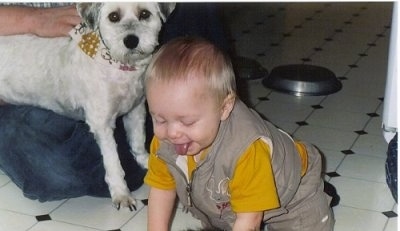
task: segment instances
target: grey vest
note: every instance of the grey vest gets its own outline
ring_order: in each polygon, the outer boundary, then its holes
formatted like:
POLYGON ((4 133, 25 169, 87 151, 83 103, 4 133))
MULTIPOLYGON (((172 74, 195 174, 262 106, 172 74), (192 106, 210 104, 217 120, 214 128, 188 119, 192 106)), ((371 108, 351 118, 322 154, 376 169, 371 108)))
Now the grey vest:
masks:
POLYGON ((202 221, 205 227, 216 227, 225 230, 231 230, 236 217, 232 211, 229 203, 230 199, 228 188, 229 179, 232 179, 236 163, 246 149, 256 140, 261 138, 270 146, 272 154, 272 165, 281 206, 280 208, 264 212, 264 221, 287 212, 286 207, 292 199, 299 186, 301 177, 301 163, 300 158, 292 139, 287 134, 282 132, 270 123, 262 119, 256 112, 249 108, 242 102, 238 99, 229 118, 221 123, 218 134, 205 159, 198 163, 198 167, 194 170, 192 178, 192 183, 189 185, 183 172, 175 163, 178 156, 175 152, 173 147, 167 144, 162 142, 158 154, 158 156, 168 163, 169 170, 174 177, 177 185, 177 194, 182 204, 196 217, 202 221))

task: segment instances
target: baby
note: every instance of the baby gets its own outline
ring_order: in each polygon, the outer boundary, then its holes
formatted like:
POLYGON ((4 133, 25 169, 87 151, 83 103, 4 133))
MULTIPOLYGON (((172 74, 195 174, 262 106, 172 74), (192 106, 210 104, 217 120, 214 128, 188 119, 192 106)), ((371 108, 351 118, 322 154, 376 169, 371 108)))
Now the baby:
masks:
POLYGON ((279 230, 284 231, 299 230, 306 231, 332 231, 334 222, 332 211, 329 206, 330 198, 323 191, 323 181, 321 177, 321 157, 316 148, 309 144, 295 141, 287 134, 261 118, 255 111, 247 107, 236 95, 236 87, 233 69, 229 58, 213 44, 200 38, 186 37, 172 40, 163 46, 156 54, 148 67, 145 78, 146 94, 155 134, 150 148, 149 168, 144 182, 150 186, 148 210, 148 231, 169 230, 176 197, 194 217, 199 218, 205 228, 216 230, 260 230, 261 224, 265 223, 269 231, 279 230))

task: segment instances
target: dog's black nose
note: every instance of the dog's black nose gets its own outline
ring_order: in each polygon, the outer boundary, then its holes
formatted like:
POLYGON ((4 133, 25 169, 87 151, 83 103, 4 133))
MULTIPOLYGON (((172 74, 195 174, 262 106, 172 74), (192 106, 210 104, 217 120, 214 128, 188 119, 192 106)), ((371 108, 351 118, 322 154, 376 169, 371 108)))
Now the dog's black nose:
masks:
POLYGON ((133 49, 137 47, 139 40, 137 36, 133 35, 129 35, 125 37, 123 41, 125 46, 129 49, 133 49))

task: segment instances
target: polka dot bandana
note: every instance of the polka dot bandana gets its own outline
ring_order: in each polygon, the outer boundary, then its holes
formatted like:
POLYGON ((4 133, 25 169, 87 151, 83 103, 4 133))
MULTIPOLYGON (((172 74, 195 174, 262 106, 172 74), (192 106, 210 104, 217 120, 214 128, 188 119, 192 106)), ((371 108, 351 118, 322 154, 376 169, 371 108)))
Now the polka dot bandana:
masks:
POLYGON ((88 56, 100 63, 105 65, 109 65, 113 67, 117 68, 123 71, 134 71, 136 70, 135 66, 130 65, 122 63, 117 60, 113 59, 108 48, 104 45, 98 32, 99 31, 94 31, 89 28, 83 23, 81 23, 71 30, 69 34, 74 41, 76 41, 81 50, 88 56))
POLYGON ((92 33, 84 34, 82 35, 82 39, 79 43, 79 46, 82 50, 85 53, 89 56, 93 58, 94 58, 98 50, 98 49, 100 42, 99 36, 94 32, 90 32, 92 33))

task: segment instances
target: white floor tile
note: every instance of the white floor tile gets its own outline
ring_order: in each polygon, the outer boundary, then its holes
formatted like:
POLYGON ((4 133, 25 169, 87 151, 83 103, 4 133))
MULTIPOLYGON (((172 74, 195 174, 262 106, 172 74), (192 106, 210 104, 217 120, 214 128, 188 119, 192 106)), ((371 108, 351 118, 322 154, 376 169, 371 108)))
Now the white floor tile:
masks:
POLYGON ((268 68, 269 70, 279 66, 285 65, 296 64, 300 64, 302 63, 298 56, 293 56, 291 52, 287 52, 286 48, 283 46, 279 45, 279 46, 271 48, 268 52, 266 56, 261 58, 260 59, 263 65, 264 66, 268 68))
POLYGON ((262 44, 265 42, 265 39, 261 40, 257 42, 254 42, 254 37, 248 36, 244 37, 244 36, 236 43, 241 44, 247 44, 245 48, 239 49, 237 49, 237 55, 254 59, 256 56, 256 54, 261 52, 270 44, 265 43, 265 45, 262 44))
POLYGON ((325 161, 324 162, 324 166, 323 171, 326 172, 335 172, 339 166, 342 162, 345 157, 345 154, 341 153, 343 152, 333 150, 325 149, 321 149, 321 152, 325 161))
POLYGON ((334 209, 335 218, 336 220, 335 227, 334 231, 380 231, 385 224, 387 220, 385 216, 378 212, 367 210, 360 209, 344 206, 339 206, 334 209))
POLYGON ((364 130, 369 134, 377 136, 382 136, 383 132, 382 125, 382 117, 373 117, 366 126, 364 130))
POLYGON ((143 185, 136 190, 137 191, 132 192, 132 194, 136 200, 141 200, 148 199, 149 190, 150 190, 149 186, 145 184, 143 184, 143 185))
POLYGON ((311 125, 330 128, 338 129, 351 132, 363 130, 364 127, 368 121, 370 117, 365 114, 351 112, 334 109, 328 108, 330 109, 319 110, 315 110, 312 114, 306 121, 311 125))
POLYGON ((330 181, 336 188, 341 198, 340 205, 361 209, 370 210, 378 212, 391 211, 395 202, 394 201, 390 193, 388 186, 384 183, 380 183, 369 181, 350 178, 342 176, 343 177, 333 177, 330 181))
POLYGON ((121 227, 121 231, 133 231, 137 230, 139 231, 143 230, 147 230, 147 206, 145 206, 134 216, 125 224, 121 227))
POLYGON ((295 132, 294 136, 301 140, 305 140, 314 144, 319 148, 323 149, 338 150, 336 151, 349 150, 357 136, 357 134, 353 132, 345 131, 336 129, 328 128, 321 127, 312 125, 308 125, 306 126, 302 126, 295 132))
POLYGON ((132 217, 143 208, 143 204, 138 200, 137 211, 131 211, 126 208, 122 208, 118 210, 112 206, 111 199, 109 198, 101 198, 89 197, 85 196, 80 198, 70 199, 61 207, 54 211, 50 215, 54 220, 61 221, 72 224, 82 225, 93 228, 110 230, 119 228, 123 225, 132 217))
POLYGON ((383 82, 383 80, 368 80, 368 81, 364 79, 355 79, 349 78, 345 83, 342 88, 341 92, 344 94, 351 95, 355 95, 363 97, 378 98, 383 97, 384 95, 385 84, 381 82, 383 82))
POLYGON ((360 62, 361 67, 368 66, 370 67, 367 69, 372 69, 372 66, 376 68, 371 72, 375 74, 375 76, 379 76, 379 74, 384 74, 385 77, 386 75, 386 68, 388 64, 388 60, 387 56, 389 48, 390 29, 382 36, 386 37, 382 38, 375 42, 377 44, 376 47, 371 48, 367 53, 370 54, 362 59, 362 62, 360 62))
POLYGON ((69 224, 61 222, 50 220, 48 221, 42 221, 38 223, 31 229, 28 231, 100 231, 100 229, 96 229, 85 227, 74 225, 69 224))
POLYGON ((386 77, 386 73, 383 73, 371 70, 374 67, 369 67, 366 65, 362 68, 356 68, 346 75, 347 79, 344 83, 341 92, 346 95, 350 95, 363 97, 368 98, 378 98, 384 96, 385 83, 386 77))
POLYGON ((296 124, 292 122, 288 122, 279 120, 275 120, 273 121, 269 121, 272 123, 278 128, 284 131, 289 134, 293 134, 298 128, 299 126, 296 124))
POLYGON ((386 183, 385 167, 385 159, 381 158, 366 156, 364 155, 354 154, 352 155, 347 155, 336 172, 343 176, 351 178, 355 178, 365 180, 386 183))
POLYGON ((9 182, 10 182, 10 178, 8 176, 1 174, 0 175, 0 188, 9 182))
POLYGON ((5 210, 0 210, 0 230, 4 231, 8 230, 13 231, 23 231, 27 230, 34 225, 37 221, 34 217, 17 213, 5 210))
POLYGON ((278 121, 294 122, 297 121, 304 121, 313 110, 310 106, 299 104, 283 104, 279 102, 270 100, 271 101, 262 101, 254 108, 267 119, 273 122, 278 121), (290 112, 288 111, 290 108, 290 112))
MULTIPOLYGON (((190 228, 195 229, 201 228, 201 224, 200 221, 194 218, 188 213, 182 212, 182 208, 178 207, 176 210, 171 226, 171 231, 182 231, 186 230, 190 228)), ((121 231, 140 230, 146 230, 147 228, 147 207, 144 207, 142 210, 125 225, 121 228, 121 231)))
POLYGON ((336 94, 333 94, 327 97, 321 104, 325 108, 329 108, 330 110, 343 111, 358 113, 366 115, 367 113, 371 113, 376 111, 377 107, 383 102, 377 98, 368 98, 359 96, 355 96, 346 94, 342 94, 340 91, 336 94))
POLYGON ((396 217, 397 218, 392 218, 388 219, 388 221, 384 230, 385 231, 397 231, 399 230, 398 227, 399 229, 398 224, 398 218, 396 217))
POLYGON ((386 158, 386 154, 388 146, 383 136, 366 134, 359 137, 352 148, 353 151, 360 154, 374 156, 382 158, 386 158))
POLYGON ((23 196, 22 192, 14 183, 10 183, 0 188, 0 209, 17 212, 19 213, 32 215, 33 216, 41 215, 49 213, 61 205, 65 201, 46 202, 42 203, 35 200, 31 200, 23 196))

